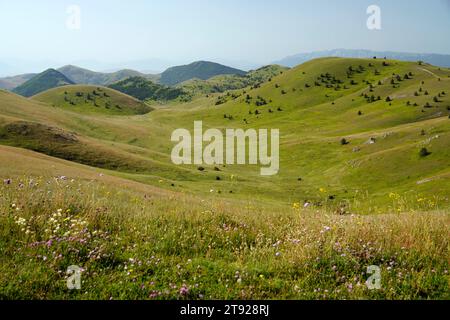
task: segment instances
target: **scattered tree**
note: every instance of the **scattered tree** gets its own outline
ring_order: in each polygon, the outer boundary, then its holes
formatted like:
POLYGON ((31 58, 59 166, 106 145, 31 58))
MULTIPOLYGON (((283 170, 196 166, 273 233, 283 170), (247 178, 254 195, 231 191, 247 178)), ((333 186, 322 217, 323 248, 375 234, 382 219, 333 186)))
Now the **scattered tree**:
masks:
POLYGON ((420 157, 423 157, 421 158, 429 156, 431 153, 426 149, 428 148, 422 148, 419 153, 420 157))

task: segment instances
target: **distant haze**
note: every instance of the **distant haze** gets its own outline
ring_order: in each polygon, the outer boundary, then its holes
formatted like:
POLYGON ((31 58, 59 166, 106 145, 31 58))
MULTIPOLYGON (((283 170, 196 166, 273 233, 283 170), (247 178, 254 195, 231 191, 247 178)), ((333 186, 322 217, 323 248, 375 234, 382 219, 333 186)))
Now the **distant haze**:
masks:
POLYGON ((334 49, 336 50, 315 51, 317 52, 301 53, 287 57, 273 63, 289 67, 293 67, 310 60, 323 57, 333 57, 356 58, 370 58, 374 57, 392 59, 406 61, 423 61, 437 66, 446 67, 450 67, 450 55, 434 54, 430 53, 426 54, 385 51, 357 50, 340 49, 334 49))
POLYGON ((185 64, 201 60, 213 61, 239 69, 247 70, 300 53, 342 48, 387 51, 450 54, 449 32, 450 28, 450 2, 443 0, 424 1, 418 0, 377 0, 376 4, 381 8, 381 30, 369 30, 366 25, 368 16, 366 8, 374 2, 367 0, 344 0, 338 1, 316 0, 239 1, 171 0, 164 1, 136 0, 129 2, 114 0, 107 1, 69 0, 14 1, 0 0, 0 27, 2 31, 0 57, 0 76, 43 71, 48 68, 58 68, 64 65, 71 64, 97 71, 111 71, 128 68, 144 72, 161 72, 171 66, 185 64), (66 12, 71 4, 77 4, 80 9, 80 28, 70 28, 66 25, 71 15, 66 12))

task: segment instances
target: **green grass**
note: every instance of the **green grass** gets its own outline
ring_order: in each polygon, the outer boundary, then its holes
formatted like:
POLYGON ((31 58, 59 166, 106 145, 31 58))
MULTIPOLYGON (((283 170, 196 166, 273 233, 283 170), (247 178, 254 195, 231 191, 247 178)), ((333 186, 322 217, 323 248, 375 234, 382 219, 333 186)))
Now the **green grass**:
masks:
POLYGON ((116 90, 126 94, 134 97, 142 101, 165 101, 174 100, 187 94, 182 89, 169 87, 158 84, 151 81, 145 78, 141 77, 129 77, 129 78, 113 83, 109 87, 116 90))
MULTIPOLYGON (((3 94, 4 105, 1 111, 7 123, 10 116, 22 120, 46 123, 78 135, 95 144, 94 148, 102 145, 130 163, 122 165, 127 170, 118 170, 115 174, 144 183, 196 194, 208 194, 212 191, 228 198, 289 204, 307 201, 336 210, 346 205, 351 212, 362 213, 392 212, 398 209, 393 207, 389 194, 393 192, 407 198, 412 193, 431 198, 436 197, 436 208, 448 209, 449 169, 449 121, 447 108, 450 104, 450 83, 445 71, 431 66, 405 62, 387 61, 388 66, 383 66, 384 60, 327 58, 312 61, 276 76, 256 88, 246 88, 226 93, 200 97, 188 103, 172 103, 162 106, 154 105, 155 111, 145 115, 116 116, 108 109, 82 105, 76 106, 64 104, 64 89, 57 89, 35 98, 62 106, 54 109, 41 104, 35 105, 11 95, 3 94), (183 127, 192 130, 194 120, 203 120, 204 127, 231 128, 279 128, 281 133, 280 160, 280 174, 270 178, 260 177, 258 166, 225 166, 218 172, 207 166, 204 172, 197 171, 197 166, 178 167, 172 164, 170 158, 171 147, 170 138, 172 130, 183 127), (402 75, 410 72, 414 75, 407 80, 395 81, 396 89, 390 84, 394 73, 402 75), (150 170, 142 170, 136 162, 136 157, 154 163, 150 170), (381 96, 380 100, 369 104, 363 94, 381 96), (419 152, 424 145, 430 150, 431 156, 420 158, 419 152), (359 73, 354 71, 351 79, 346 78, 349 67, 358 70, 360 65, 365 69, 359 73), (324 76, 328 73, 329 77, 341 80, 340 89, 324 76), (267 105, 255 106, 259 97, 267 101, 267 105), (436 103, 432 99, 443 91, 447 92, 436 103), (339 141, 344 137, 351 143, 342 147, 339 141), (371 93, 366 81, 370 81, 375 85, 371 93), (370 138, 376 138, 376 144, 367 144, 370 138), (390 105, 384 99, 389 95, 393 100, 390 105), (418 96, 413 95, 420 87, 423 93, 418 96), (231 115, 233 120, 224 119, 224 114, 231 115), (423 108, 428 101, 433 108, 423 108), (216 105, 219 98, 226 103, 216 105), (440 82, 434 72, 442 77, 440 82), (322 86, 313 85, 317 80, 322 86), (223 180, 216 181, 218 174, 223 180), (358 84, 350 85, 352 79, 358 84)), ((70 86, 69 96, 75 95, 78 86, 70 86)), ((85 159, 80 163, 96 165, 92 159, 85 159)), ((412 209, 422 209, 418 203, 412 209)), ((95 88, 85 87, 88 92, 95 88)))
POLYGON ((248 87, 257 87, 266 82, 271 80, 274 77, 288 70, 288 68, 276 65, 271 65, 250 71, 244 75, 219 75, 206 80, 194 79, 188 80, 178 85, 178 86, 194 95, 208 94, 241 89, 248 87))
POLYGON ((90 113, 94 113, 110 115, 123 115, 144 114, 149 112, 153 109, 137 99, 112 89, 98 86, 76 85, 59 88, 55 88, 39 94, 33 97, 34 100, 47 103, 55 107, 63 108, 77 112, 90 113))
POLYGON ((159 190, 143 185, 97 173, 89 168, 19 150, 2 147, 1 161, 33 161, 35 166, 18 165, 15 170, 0 169, 0 177, 13 177, 10 184, 1 184, 0 213, 0 298, 5 299, 293 299, 448 299, 448 231, 449 215, 443 211, 404 213, 391 215, 347 216, 331 215, 324 211, 298 209, 286 206, 272 206, 255 202, 223 201, 215 196, 197 197, 159 190), (66 268, 73 264, 83 267, 81 291, 66 290, 66 268), (364 283, 369 276, 366 272, 369 265, 380 266, 382 279, 380 290, 368 290, 364 283), (182 287, 188 288, 187 293, 179 293, 182 287), (25 168, 26 175, 15 175, 25 168))
POLYGON ((173 101, 163 105, 155 104, 151 113, 136 112, 143 104, 128 96, 101 88, 110 97, 98 96, 97 106, 77 100, 76 92, 91 93, 98 87, 72 86, 51 90, 31 100, 0 90, 0 145, 0 175, 0 179, 12 179, 12 184, 2 184, 0 196, 1 242, 0 298, 72 299, 154 299, 192 298, 197 299, 344 299, 374 298, 397 299, 449 299, 448 252, 450 169, 450 71, 416 63, 365 59, 326 58, 312 61, 286 71, 259 85, 225 92, 200 95, 188 102, 173 101), (275 177, 261 177, 257 166, 212 166, 200 172, 196 166, 174 166, 170 159, 172 130, 179 128, 192 129, 195 120, 202 120, 204 128, 280 128, 280 173, 275 177), (72 263, 85 267, 83 290, 79 293, 65 290, 64 271, 72 263), (366 267, 373 264, 381 267, 383 278, 382 291, 368 291, 364 285, 366 267), (55 217, 62 229, 49 234, 49 221, 59 208, 63 211, 55 217), (87 223, 84 232, 65 224, 66 217, 87 223), (120 101, 121 110, 105 108, 108 101, 120 101), (74 232, 81 243, 64 237, 63 232, 74 232), (49 246, 41 245, 56 237, 64 239, 49 246), (183 284, 189 288, 188 296, 179 295, 183 284), (420 156, 421 148, 426 148, 430 155, 420 156), (340 143, 342 137, 348 141, 347 146, 340 143), (307 208, 303 207, 305 200, 312 204, 307 208))

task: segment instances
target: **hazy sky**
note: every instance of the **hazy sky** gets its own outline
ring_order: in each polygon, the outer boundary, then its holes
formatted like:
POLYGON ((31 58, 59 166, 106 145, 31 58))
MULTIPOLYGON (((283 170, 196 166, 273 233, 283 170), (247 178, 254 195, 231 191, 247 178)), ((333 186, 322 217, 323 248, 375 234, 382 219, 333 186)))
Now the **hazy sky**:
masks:
POLYGON ((442 53, 450 54, 450 1, 444 0, 327 0, 158 0, 70 0, 0 0, 0 66, 15 68, 39 68, 45 65, 56 67, 70 63, 103 69, 125 66, 145 65, 149 68, 161 68, 165 65, 200 60, 212 60, 233 65, 238 67, 268 63, 296 53, 339 48, 442 53), (374 4, 381 8, 381 30, 368 30, 366 23, 368 16, 367 7, 374 4), (78 5, 81 10, 80 30, 71 30, 66 25, 69 15, 66 8, 71 5, 78 5))

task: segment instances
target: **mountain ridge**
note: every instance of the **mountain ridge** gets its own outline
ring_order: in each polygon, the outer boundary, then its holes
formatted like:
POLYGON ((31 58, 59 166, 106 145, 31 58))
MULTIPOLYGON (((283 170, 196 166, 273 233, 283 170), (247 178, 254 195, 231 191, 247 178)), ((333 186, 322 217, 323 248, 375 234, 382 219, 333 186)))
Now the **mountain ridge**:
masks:
POLYGON ((14 89, 13 92, 17 94, 21 95, 25 97, 30 97, 34 95, 52 88, 73 84, 74 82, 58 71, 54 69, 50 68, 41 73, 36 75, 29 80, 14 89))
POLYGON ((307 52, 291 55, 272 63, 283 65, 284 66, 293 67, 316 58, 327 57, 358 58, 371 58, 375 56, 379 58, 386 58, 395 60, 416 62, 417 61, 422 61, 436 66, 445 67, 450 67, 450 55, 445 54, 425 53, 398 52, 394 51, 379 51, 363 49, 345 49, 341 48, 337 49, 326 50, 307 52))
POLYGON ((235 74, 240 75, 244 75, 247 73, 245 71, 226 66, 218 63, 207 61, 197 61, 186 65, 176 66, 169 68, 161 74, 160 83, 167 85, 175 85, 184 82, 184 81, 197 78, 202 80, 206 80, 215 76, 220 75, 235 74))

